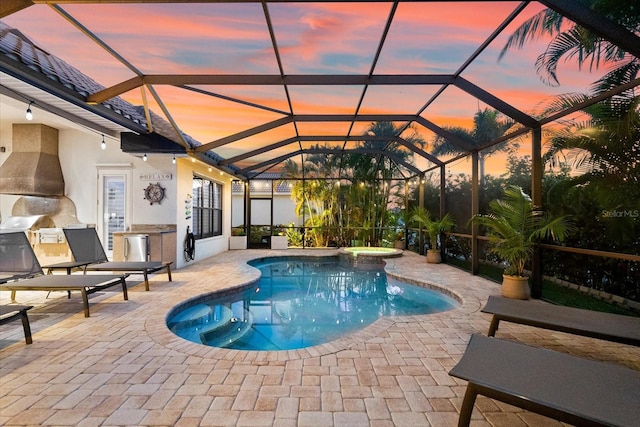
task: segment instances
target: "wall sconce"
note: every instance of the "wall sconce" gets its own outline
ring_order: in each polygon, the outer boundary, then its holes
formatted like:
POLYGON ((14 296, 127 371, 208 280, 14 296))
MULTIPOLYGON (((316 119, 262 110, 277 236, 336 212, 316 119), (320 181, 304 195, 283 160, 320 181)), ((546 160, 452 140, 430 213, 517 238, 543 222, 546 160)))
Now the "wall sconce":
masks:
POLYGON ((26 112, 25 116, 27 120, 31 121, 33 118, 33 116, 31 108, 30 109, 31 105, 35 102, 31 101, 30 101, 27 109, 26 112))
POLYGON ((101 149, 104 150, 106 149, 106 143, 104 137, 104 135, 102 135, 101 149))
POLYGON ((146 152, 143 156, 143 158, 142 158, 144 162, 146 162, 148 158, 146 152))

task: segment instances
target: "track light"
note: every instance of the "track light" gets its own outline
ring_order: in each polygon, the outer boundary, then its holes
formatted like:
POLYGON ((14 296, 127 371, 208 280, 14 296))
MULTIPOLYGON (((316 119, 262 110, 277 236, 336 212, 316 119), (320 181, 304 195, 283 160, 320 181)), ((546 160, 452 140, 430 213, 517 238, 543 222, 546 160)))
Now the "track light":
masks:
POLYGON ((148 158, 146 152, 143 156, 143 158, 142 158, 144 162, 146 162, 148 158))
POLYGON ((172 163, 175 164, 176 164, 176 158, 175 153, 173 156, 172 163))
POLYGON ((104 135, 102 135, 101 149, 104 150, 106 149, 106 143, 104 137, 104 135))
POLYGON ((30 107, 33 103, 33 101, 30 101, 28 107, 26 111, 26 115, 25 116, 27 120, 31 121, 33 118, 33 116, 32 111, 30 107))

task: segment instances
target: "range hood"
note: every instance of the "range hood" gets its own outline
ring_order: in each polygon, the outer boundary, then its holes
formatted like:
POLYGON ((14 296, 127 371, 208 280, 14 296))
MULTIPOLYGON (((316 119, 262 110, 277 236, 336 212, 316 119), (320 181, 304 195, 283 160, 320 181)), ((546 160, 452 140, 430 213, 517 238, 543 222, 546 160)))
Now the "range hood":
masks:
POLYGON ((6 194, 36 196, 64 196, 64 181, 61 167, 58 156, 58 130, 42 124, 13 124, 13 140, 11 154, 0 167, 0 194, 6 194))

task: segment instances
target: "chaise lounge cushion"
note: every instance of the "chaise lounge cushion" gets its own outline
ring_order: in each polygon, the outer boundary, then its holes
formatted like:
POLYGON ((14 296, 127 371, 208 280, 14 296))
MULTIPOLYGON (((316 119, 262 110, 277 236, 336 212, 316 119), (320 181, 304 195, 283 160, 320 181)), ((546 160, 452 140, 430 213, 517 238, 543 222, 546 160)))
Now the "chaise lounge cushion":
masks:
POLYGON ((494 336, 500 321, 506 321, 579 335, 638 346, 640 346, 640 317, 635 317, 567 307, 536 301, 517 300, 506 298, 490 296, 482 312, 493 314, 493 319, 487 336, 494 336))
POLYGON ((590 360, 551 350, 538 348, 495 338, 473 335, 463 356, 456 366, 450 371, 450 375, 468 381, 467 389, 461 411, 459 426, 468 425, 476 396, 479 394, 565 422, 577 425, 637 426, 640 419, 640 372, 624 367, 598 361, 590 360))

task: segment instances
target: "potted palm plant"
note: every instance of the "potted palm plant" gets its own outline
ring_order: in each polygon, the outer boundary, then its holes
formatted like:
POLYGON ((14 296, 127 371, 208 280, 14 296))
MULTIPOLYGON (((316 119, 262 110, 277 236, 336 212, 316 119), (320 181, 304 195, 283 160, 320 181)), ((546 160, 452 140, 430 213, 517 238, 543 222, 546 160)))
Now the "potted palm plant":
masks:
POLYGON ((489 203, 490 214, 484 215, 478 215, 473 217, 471 221, 485 228, 489 238, 490 251, 495 254, 506 263, 501 290, 503 296, 518 299, 527 299, 531 296, 527 277, 524 273, 525 266, 529 263, 536 244, 541 240, 550 238, 561 242, 575 228, 566 216, 553 218, 534 205, 531 199, 520 187, 510 186, 505 190, 504 199, 494 200, 489 203))
POLYGON ((441 234, 452 230, 455 225, 455 223, 452 216, 448 213, 440 219, 433 220, 430 213, 422 207, 418 207, 413 210, 411 219, 419 225, 420 229, 424 227, 429 237, 430 248, 427 252, 427 263, 441 263, 441 258, 439 238, 441 234))

